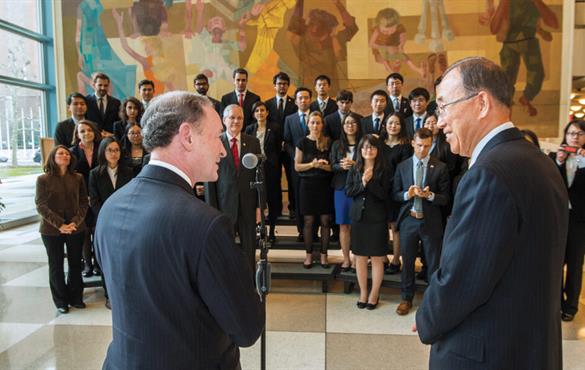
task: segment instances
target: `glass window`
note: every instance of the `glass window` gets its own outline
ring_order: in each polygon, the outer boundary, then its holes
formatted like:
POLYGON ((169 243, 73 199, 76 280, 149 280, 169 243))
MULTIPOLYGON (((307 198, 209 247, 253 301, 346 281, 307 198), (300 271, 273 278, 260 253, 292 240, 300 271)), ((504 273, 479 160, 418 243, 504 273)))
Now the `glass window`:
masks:
POLYGON ((38 0, 0 0, 0 18, 6 21, 38 33, 42 32, 39 14, 39 4, 38 0))
POLYGON ((4 52, 0 53, 0 74, 19 79, 43 83, 41 49, 43 45, 39 42, 8 32, 4 30, 0 30, 0 38, 4 48, 4 52))
POLYGON ((44 95, 42 91, 30 89, 4 84, 0 84, 0 166, 40 166, 40 137, 47 136, 45 132, 45 123, 44 95))

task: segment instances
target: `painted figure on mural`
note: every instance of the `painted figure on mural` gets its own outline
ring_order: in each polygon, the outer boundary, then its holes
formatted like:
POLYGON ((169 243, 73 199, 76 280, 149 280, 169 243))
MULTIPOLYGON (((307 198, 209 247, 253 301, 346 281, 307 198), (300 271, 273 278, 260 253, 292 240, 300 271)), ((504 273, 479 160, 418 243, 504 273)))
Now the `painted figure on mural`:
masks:
POLYGON ((111 90, 110 94, 119 97, 133 96, 136 79, 136 66, 124 64, 109 44, 100 21, 100 16, 105 9, 99 0, 82 0, 78 8, 77 13, 76 34, 75 38, 78 57, 78 65, 80 70, 77 74, 77 90, 85 95, 92 83, 90 77, 95 72, 102 72, 110 76, 112 82, 110 85, 111 90))
POLYGON ((303 16, 304 0, 297 0, 288 28, 288 36, 294 50, 301 61, 302 67, 301 84, 305 86, 311 86, 314 82, 315 77, 322 74, 327 74, 333 81, 343 78, 347 78, 346 72, 339 67, 347 58, 346 45, 359 30, 354 18, 346 9, 340 0, 331 0, 337 9, 342 19, 343 28, 335 33, 339 23, 337 18, 329 12, 321 9, 311 9, 306 20, 303 16))
POLYGON ((403 63, 405 63, 415 72, 422 77, 424 73, 423 69, 415 64, 405 52, 406 36, 407 29, 400 22, 400 15, 394 8, 386 8, 379 11, 375 19, 375 26, 369 41, 369 47, 371 48, 377 63, 383 64, 387 72, 400 72, 403 63))
POLYGON ((132 19, 133 33, 129 36, 132 38, 136 38, 139 36, 154 36, 158 35, 165 36, 171 35, 168 29, 168 14, 163 0, 137 0, 128 10, 131 21, 132 19))
POLYGON ((544 41, 552 41, 552 34, 542 28, 542 24, 555 29, 560 26, 556 14, 541 0, 501 0, 496 8, 494 0, 486 0, 487 9, 485 14, 480 17, 480 23, 489 25, 491 33, 496 35, 497 40, 503 43, 500 52, 500 63, 511 81, 515 84, 517 80, 521 59, 526 67, 526 85, 522 95, 518 101, 526 110, 530 116, 536 116, 538 112, 533 103, 534 98, 540 93, 545 75, 539 40, 535 36, 539 35, 544 41))

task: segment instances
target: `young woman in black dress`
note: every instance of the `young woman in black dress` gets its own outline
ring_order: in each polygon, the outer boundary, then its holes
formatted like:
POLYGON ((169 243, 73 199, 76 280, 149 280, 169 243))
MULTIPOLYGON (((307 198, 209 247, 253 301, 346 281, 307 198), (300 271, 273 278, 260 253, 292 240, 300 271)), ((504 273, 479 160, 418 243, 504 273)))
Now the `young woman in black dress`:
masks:
POLYGON ((320 217, 321 233, 320 265, 324 268, 329 268, 327 254, 330 232, 330 221, 333 210, 333 202, 332 189, 330 185, 331 179, 331 166, 329 162, 330 140, 324 133, 323 117, 320 112, 315 111, 310 114, 308 121, 309 135, 301 139, 296 143, 295 162, 295 168, 300 178, 299 194, 300 208, 300 213, 304 218, 303 232, 306 255, 303 267, 312 268, 312 246, 313 226, 316 216, 320 217))
POLYGON ((360 292, 360 297, 357 303, 358 308, 375 309, 379 300, 379 293, 384 273, 384 261, 388 252, 388 235, 386 201, 389 195, 392 177, 385 165, 382 153, 382 142, 376 135, 370 134, 362 138, 357 147, 357 156, 355 165, 351 168, 347 178, 346 191, 347 195, 353 198, 350 214, 352 222, 351 241, 351 248, 356 260, 356 270, 360 292), (372 268, 372 283, 371 290, 368 295, 368 257, 370 257, 372 268))

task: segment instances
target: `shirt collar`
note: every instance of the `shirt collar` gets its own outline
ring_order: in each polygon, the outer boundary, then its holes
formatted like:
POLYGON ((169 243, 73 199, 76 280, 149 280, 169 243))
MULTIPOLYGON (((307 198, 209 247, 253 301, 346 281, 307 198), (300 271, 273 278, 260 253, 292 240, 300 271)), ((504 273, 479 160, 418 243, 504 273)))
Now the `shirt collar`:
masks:
MULTIPOLYGON (((106 94, 103 98, 106 103, 107 101, 108 95, 106 94)), ((95 94, 97 100, 99 101, 100 97, 99 95, 98 97, 98 95, 94 93, 94 96, 95 94)))
POLYGON ((237 97, 239 97, 240 94, 243 94, 244 99, 245 99, 247 92, 247 88, 245 91, 241 92, 240 92, 236 90, 234 90, 237 97))
POLYGON ((167 162, 161 161, 162 160, 151 159, 148 164, 151 165, 159 166, 167 169, 175 173, 185 180, 190 186, 190 187, 194 187, 189 177, 181 170, 175 166, 167 162))
POLYGON ((383 121, 384 115, 383 111, 380 115, 379 115, 374 112, 372 114, 372 121, 373 121, 377 118, 381 119, 379 120, 382 121, 383 121))
MULTIPOLYGON (((234 137, 230 135, 230 134, 226 129, 226 137, 228 138, 228 142, 231 143, 231 142, 234 137)), ((240 139, 240 135, 239 133, 237 136, 235 136, 236 139, 239 143, 240 139)))
POLYGON ((324 104, 322 103, 326 104, 328 102, 329 98, 328 96, 326 99, 322 99, 319 97, 317 97, 318 103, 320 104, 324 104))
POLYGON ((422 161, 424 167, 427 167, 430 159, 430 154, 429 154, 421 160, 419 160, 417 156, 415 155, 413 155, 413 163, 415 167, 417 166, 419 162, 422 161))
POLYGON ((514 127, 514 125, 510 120, 496 127, 490 131, 487 135, 483 137, 473 150, 472 155, 469 162, 469 169, 473 165, 482 151, 489 141, 493 138, 498 134, 503 131, 514 127))
POLYGON ((73 121, 76 126, 80 121, 81 120, 77 120, 74 116, 71 116, 71 118, 73 121))
POLYGON ((300 118, 301 114, 304 114, 306 118, 310 112, 310 110, 304 111, 299 110, 298 113, 298 114, 300 118))

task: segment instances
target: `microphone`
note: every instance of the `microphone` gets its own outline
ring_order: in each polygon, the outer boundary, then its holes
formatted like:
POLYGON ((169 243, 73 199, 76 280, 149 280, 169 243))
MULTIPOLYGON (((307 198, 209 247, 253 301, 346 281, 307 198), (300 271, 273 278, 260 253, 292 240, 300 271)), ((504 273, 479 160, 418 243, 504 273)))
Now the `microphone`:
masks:
POLYGON ((265 160, 266 156, 262 154, 246 153, 242 158, 241 162, 243 166, 247 169, 253 169, 257 167, 259 163, 265 160))

